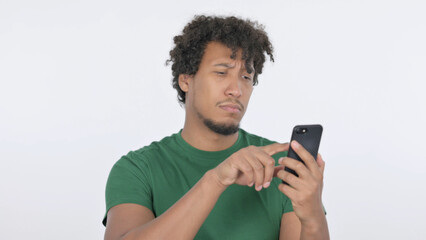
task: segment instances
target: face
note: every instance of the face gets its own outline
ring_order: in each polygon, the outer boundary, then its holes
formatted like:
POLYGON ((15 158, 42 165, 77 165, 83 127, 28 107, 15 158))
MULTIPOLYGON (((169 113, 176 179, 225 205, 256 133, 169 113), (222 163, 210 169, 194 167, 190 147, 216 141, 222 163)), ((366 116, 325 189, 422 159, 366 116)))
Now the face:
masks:
POLYGON ((224 135, 229 135, 238 131, 240 122, 247 108, 248 104, 253 88, 253 83, 254 71, 250 75, 245 68, 245 63, 241 58, 241 50, 238 51, 236 59, 231 59, 232 50, 225 45, 217 42, 212 42, 207 45, 197 73, 193 76, 181 75, 179 79, 180 88, 186 93, 186 101, 185 105, 187 113, 191 115, 191 118, 203 124, 215 132, 224 135))

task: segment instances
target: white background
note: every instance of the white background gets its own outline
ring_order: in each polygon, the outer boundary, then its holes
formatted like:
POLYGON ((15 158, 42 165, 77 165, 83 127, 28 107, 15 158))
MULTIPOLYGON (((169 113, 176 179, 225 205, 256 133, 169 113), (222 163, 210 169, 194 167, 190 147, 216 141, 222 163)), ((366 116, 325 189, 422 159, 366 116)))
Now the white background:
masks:
POLYGON ((292 127, 296 124, 320 123, 325 127, 320 150, 326 162, 325 185, 323 195, 332 239, 425 239, 426 209, 426 161, 424 152, 426 131, 425 90, 426 70, 426 5, 424 1, 387 1, 383 0, 323 1, 196 1, 24 1, 0 0, 0 160, 0 239, 102 239, 104 231, 101 221, 105 212, 104 191, 107 177, 112 166, 122 155, 176 132, 183 127, 184 111, 177 103, 176 92, 171 86, 171 69, 164 64, 172 47, 172 39, 195 14, 235 15, 256 20, 265 25, 275 49, 276 63, 267 63, 252 96, 248 111, 242 123, 244 130, 275 140, 285 142, 289 140, 292 127))

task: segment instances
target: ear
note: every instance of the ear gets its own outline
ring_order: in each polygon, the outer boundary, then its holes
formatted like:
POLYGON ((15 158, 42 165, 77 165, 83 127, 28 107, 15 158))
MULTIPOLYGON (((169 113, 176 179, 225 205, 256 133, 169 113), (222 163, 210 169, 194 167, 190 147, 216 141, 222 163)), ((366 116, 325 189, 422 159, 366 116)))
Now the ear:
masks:
POLYGON ((179 86, 182 91, 186 93, 187 93, 189 89, 189 85, 192 79, 192 76, 187 74, 180 74, 178 80, 179 86))

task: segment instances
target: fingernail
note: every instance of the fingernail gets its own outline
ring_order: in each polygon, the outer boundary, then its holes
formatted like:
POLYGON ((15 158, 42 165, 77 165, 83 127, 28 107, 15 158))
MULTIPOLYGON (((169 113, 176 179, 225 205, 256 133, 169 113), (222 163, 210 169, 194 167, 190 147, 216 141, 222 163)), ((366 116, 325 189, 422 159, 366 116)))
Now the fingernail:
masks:
POLYGON ((255 190, 260 191, 262 189, 262 185, 261 185, 255 188, 257 189, 255 190))
POLYGON ((265 182, 267 183, 264 183, 263 187, 266 188, 268 188, 270 186, 270 182, 265 182))
POLYGON ((278 163, 281 164, 283 160, 283 158, 279 158, 278 163))
POLYGON ((252 183, 248 184, 249 187, 252 187, 254 183, 253 181, 252 183))
POLYGON ((297 148, 298 147, 301 145, 295 140, 293 140, 293 146, 297 148))

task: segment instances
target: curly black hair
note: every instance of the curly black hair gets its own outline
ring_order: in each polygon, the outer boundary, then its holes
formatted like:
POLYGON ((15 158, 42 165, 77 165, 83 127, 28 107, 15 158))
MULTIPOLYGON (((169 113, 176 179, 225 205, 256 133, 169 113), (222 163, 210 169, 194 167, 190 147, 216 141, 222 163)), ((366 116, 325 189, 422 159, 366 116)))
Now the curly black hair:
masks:
POLYGON ((225 45, 232 50, 231 58, 235 59, 237 50, 242 49, 242 58, 245 62, 245 66, 248 73, 255 71, 253 82, 253 86, 258 83, 257 78, 262 71, 265 60, 264 51, 269 56, 271 61, 274 62, 273 53, 273 48, 264 29, 264 26, 255 21, 239 19, 233 16, 227 17, 196 15, 193 20, 184 27, 182 34, 174 37, 174 47, 170 52, 170 58, 166 62, 166 66, 172 61, 172 71, 173 77, 172 84, 178 93, 178 101, 184 105, 186 98, 185 93, 180 88, 178 80, 180 74, 184 74, 193 75, 197 72, 206 47, 209 42, 216 41, 225 45), (249 64, 253 63, 253 68, 249 64))

